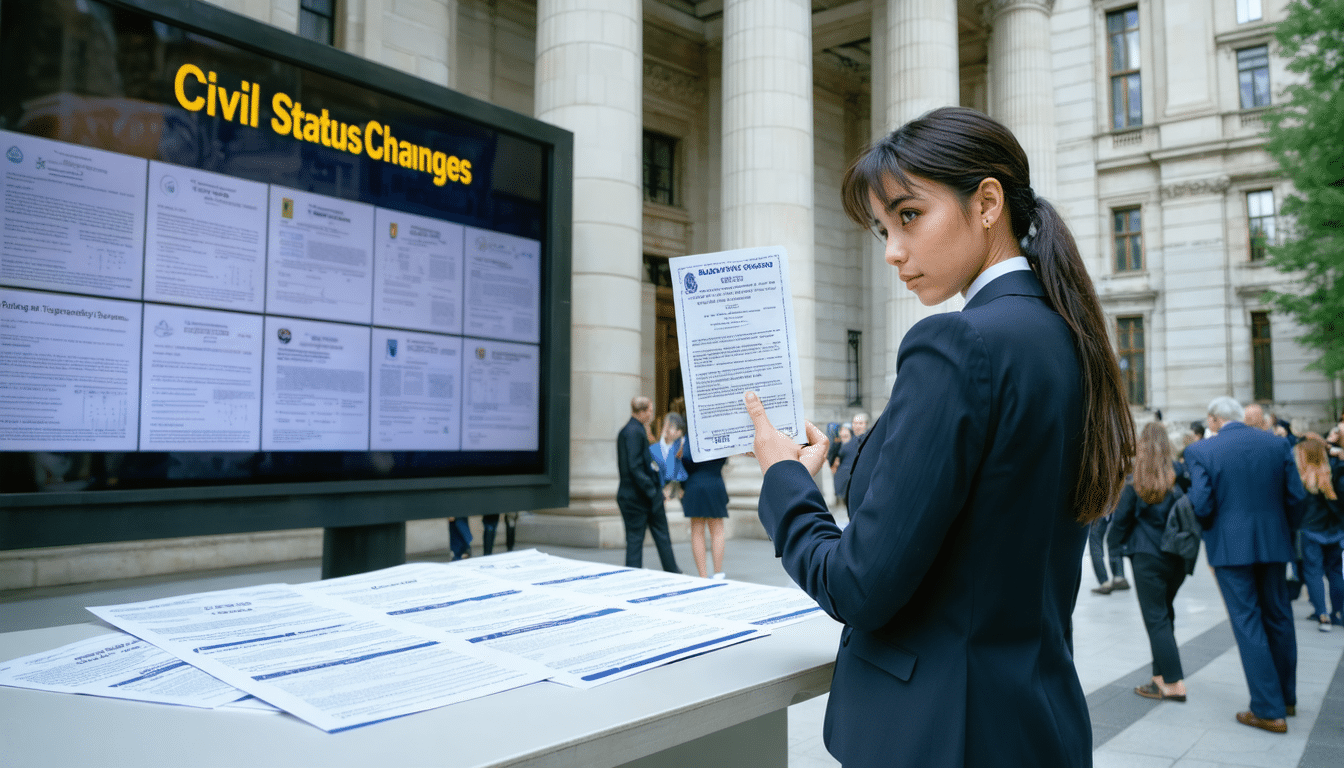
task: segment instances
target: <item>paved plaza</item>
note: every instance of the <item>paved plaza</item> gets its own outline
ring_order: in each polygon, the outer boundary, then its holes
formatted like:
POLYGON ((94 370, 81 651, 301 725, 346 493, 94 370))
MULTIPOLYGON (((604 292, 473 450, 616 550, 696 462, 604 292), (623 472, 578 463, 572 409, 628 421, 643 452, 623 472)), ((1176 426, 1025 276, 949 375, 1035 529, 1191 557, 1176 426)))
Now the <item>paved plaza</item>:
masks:
MULTIPOLYGON (((1134 695, 1131 688, 1149 679, 1149 648, 1133 589, 1099 597, 1087 591, 1092 585, 1090 562, 1085 564, 1083 589, 1074 616, 1078 671, 1092 712, 1095 768, 1339 768, 1344 762, 1344 627, 1325 634, 1303 618, 1311 611, 1304 596, 1293 604, 1299 651, 1297 716, 1290 719, 1288 735, 1274 735, 1235 723, 1233 714, 1246 708, 1249 697, 1225 610, 1210 571, 1202 562, 1177 595, 1177 635, 1187 676, 1189 703, 1154 702, 1134 695)), ((0 593, 0 628, 10 631, 93 621, 83 607, 272 582, 304 582, 319 578, 320 562, 306 561, 275 566, 0 593)), ((822 696, 789 709, 790 768, 819 768, 839 765, 826 752, 820 736, 825 700, 822 696)), ((792 586, 765 540, 729 540, 725 568, 729 578, 777 586, 792 586)), ((560 556, 620 564, 624 550, 540 546, 542 550, 560 556)), ((674 544, 682 570, 694 570, 689 543, 674 544)), ((645 551, 645 564, 659 562, 651 545, 645 551)))

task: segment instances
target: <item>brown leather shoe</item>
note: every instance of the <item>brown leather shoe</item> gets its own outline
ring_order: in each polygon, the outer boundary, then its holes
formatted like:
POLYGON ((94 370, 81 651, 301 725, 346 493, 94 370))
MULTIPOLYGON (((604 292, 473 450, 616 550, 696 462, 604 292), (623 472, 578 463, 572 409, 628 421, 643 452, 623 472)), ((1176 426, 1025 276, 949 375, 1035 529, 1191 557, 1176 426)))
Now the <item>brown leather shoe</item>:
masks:
POLYGON ((1286 734, 1288 730, 1286 720, 1282 718, 1272 719, 1263 719, 1257 716, 1251 711, 1238 712, 1235 719, 1242 724, 1262 729, 1273 733, 1286 734))

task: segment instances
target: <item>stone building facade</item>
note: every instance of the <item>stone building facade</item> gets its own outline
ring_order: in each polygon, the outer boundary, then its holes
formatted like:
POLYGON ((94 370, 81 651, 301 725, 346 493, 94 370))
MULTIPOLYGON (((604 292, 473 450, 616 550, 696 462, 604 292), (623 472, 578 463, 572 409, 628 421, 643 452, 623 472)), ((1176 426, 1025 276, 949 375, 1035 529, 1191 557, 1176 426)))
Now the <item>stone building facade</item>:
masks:
MULTIPOLYGON (((1148 421, 1159 408, 1169 423, 1199 419, 1211 397, 1230 393, 1244 402, 1259 401, 1300 428, 1317 428, 1341 407, 1338 385, 1303 369, 1313 356, 1293 342, 1298 329, 1260 302, 1262 291, 1287 282, 1261 259, 1262 245, 1283 233, 1275 214, 1289 189, 1262 148, 1260 115, 1289 78, 1271 40, 1284 0, 411 0, 210 0, 217 5, 570 130, 575 134, 571 506, 530 515, 526 539, 615 547, 621 540, 613 443, 631 397, 647 393, 663 414, 680 389, 666 258, 769 243, 788 247, 800 346, 807 415, 818 423, 845 421, 857 410, 880 413, 893 382, 897 348, 905 330, 930 312, 956 310, 961 300, 926 309, 902 288, 871 235, 848 222, 839 203, 839 184, 847 164, 870 139, 938 105, 961 104, 982 110, 1008 124, 1028 151, 1035 189, 1064 213, 1094 277, 1126 368, 1135 420, 1148 421)), ((752 462, 733 460, 727 473, 735 506, 752 510, 759 474, 752 462)), ((440 532, 415 524, 411 547, 439 547, 440 532)), ((746 535, 755 521, 742 513, 737 533, 746 535)), ((247 549, 221 536, 221 553, 247 549)))

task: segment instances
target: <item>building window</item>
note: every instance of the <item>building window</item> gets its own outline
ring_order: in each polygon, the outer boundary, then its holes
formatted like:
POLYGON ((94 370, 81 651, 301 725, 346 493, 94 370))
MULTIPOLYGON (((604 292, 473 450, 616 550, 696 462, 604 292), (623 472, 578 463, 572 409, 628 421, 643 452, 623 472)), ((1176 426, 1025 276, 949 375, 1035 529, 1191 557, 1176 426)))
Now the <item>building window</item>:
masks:
POLYGON ((846 370, 846 397, 848 406, 862 406, 860 361, 861 357, 861 342, 862 332, 858 330, 848 330, 846 370))
POLYGON ((1268 402, 1273 400, 1273 370, 1270 321, 1268 312, 1251 312, 1252 359, 1253 363, 1253 396, 1255 401, 1268 402))
POLYGON ((1267 255, 1267 247, 1276 244, 1274 197, 1272 190, 1261 190, 1248 193, 1246 197, 1249 228, 1249 250, 1250 260, 1257 261, 1264 259, 1267 255))
POLYGON ((1241 24, 1262 19, 1262 5, 1261 0, 1236 0, 1237 19, 1237 23, 1241 24))
POLYGON ((1141 316, 1117 318, 1118 331, 1119 364, 1129 404, 1139 406, 1146 406, 1145 354, 1143 320, 1141 316))
POLYGON ((1142 125, 1141 87, 1139 70, 1140 60, 1139 17, 1137 7, 1106 14, 1109 55, 1109 67, 1113 129, 1118 130, 1142 125))
POLYGON ((298 35, 323 44, 333 45, 335 41, 335 0, 300 0, 298 35))
POLYGON ((1117 209, 1113 211, 1115 254, 1116 272, 1143 270, 1143 264, 1140 208, 1117 209))
POLYGON ((1267 44, 1236 51, 1237 58, 1240 96, 1240 105, 1242 110, 1270 106, 1269 61, 1267 44))
POLYGON ((648 132, 643 133, 643 172, 644 200, 667 205, 675 205, 675 199, 673 181, 673 165, 676 140, 670 137, 648 132))

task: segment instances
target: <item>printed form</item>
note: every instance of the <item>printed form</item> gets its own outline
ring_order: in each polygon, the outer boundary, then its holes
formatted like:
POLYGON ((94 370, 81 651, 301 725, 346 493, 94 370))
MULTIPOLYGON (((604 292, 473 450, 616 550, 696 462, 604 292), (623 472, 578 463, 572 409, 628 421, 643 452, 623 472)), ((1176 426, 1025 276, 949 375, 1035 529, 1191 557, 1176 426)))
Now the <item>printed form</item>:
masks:
POLYGON ((796 336, 785 248, 772 246, 674 258, 670 259, 683 386, 693 455, 699 462, 752 451, 754 430, 743 401, 744 391, 756 391, 774 427, 803 445, 806 441, 796 336))
POLYGON ((87 609, 104 620, 155 645, 211 675, 327 731, 337 731, 466 700, 540 681, 549 676, 533 664, 405 623, 394 624, 350 603, 325 601, 289 585, 268 585, 87 609))

